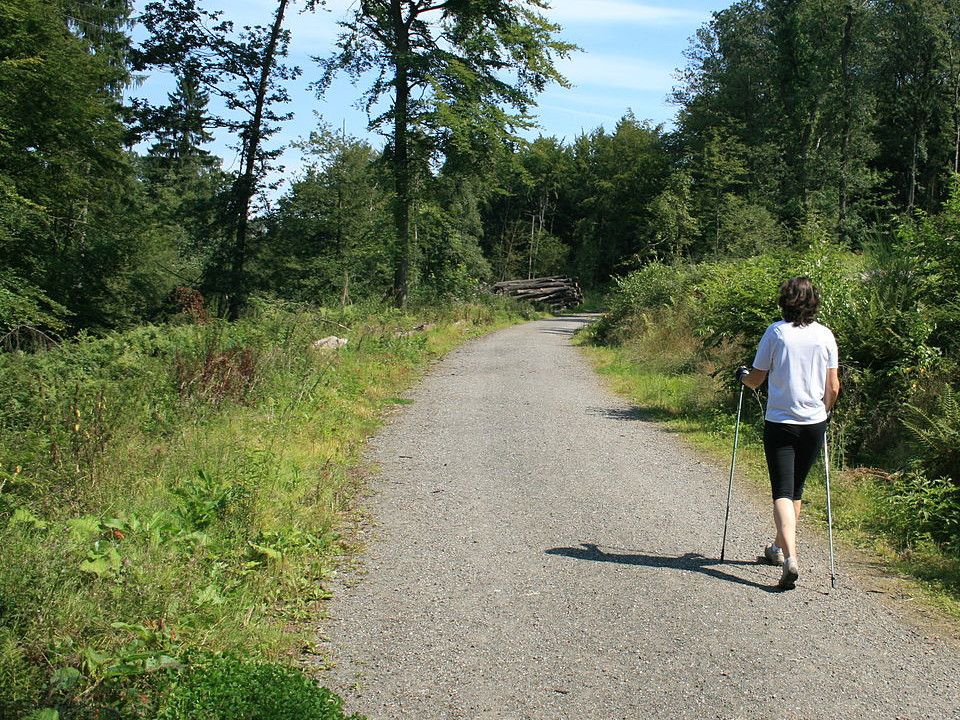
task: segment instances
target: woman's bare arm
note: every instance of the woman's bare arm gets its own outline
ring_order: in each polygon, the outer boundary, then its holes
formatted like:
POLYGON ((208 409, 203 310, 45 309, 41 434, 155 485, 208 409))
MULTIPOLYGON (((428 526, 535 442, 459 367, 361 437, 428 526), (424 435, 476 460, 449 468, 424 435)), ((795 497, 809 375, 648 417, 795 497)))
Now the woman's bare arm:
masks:
POLYGON ((839 378, 838 369, 832 368, 827 370, 825 390, 823 400, 826 408, 828 412, 832 410, 840 391, 841 384, 839 378))

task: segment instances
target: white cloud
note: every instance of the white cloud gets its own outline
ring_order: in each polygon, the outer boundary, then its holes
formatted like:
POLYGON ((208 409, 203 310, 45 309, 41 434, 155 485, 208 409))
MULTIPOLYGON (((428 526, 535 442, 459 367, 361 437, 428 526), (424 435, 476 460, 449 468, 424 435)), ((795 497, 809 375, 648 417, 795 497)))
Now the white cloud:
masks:
POLYGON ((700 11, 674 7, 655 5, 627 0, 553 0, 550 10, 545 13, 549 19, 562 23, 623 23, 653 25, 696 22, 707 18, 708 14, 700 11))
POLYGON ((616 121, 623 114, 609 113, 602 113, 579 110, 561 105, 540 103, 538 107, 543 110, 548 110, 561 113, 599 120, 605 122, 616 121))
POLYGON ((587 54, 578 54, 560 63, 560 70, 577 87, 599 86, 645 92, 668 92, 673 84, 672 74, 673 68, 635 57, 619 55, 587 54))

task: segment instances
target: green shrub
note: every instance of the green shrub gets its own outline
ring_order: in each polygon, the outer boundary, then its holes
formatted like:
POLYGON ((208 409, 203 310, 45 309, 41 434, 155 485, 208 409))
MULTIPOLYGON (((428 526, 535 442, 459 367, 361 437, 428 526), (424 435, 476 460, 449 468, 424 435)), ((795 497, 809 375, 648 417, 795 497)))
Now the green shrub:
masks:
POLYGON ((631 319, 649 311, 675 307, 690 298, 696 267, 679 264, 671 265, 655 261, 622 278, 615 279, 615 286, 607 297, 609 311, 594 329, 595 337, 602 341, 612 340, 629 325, 631 319))
POLYGON ((198 656, 190 661, 187 667, 177 675, 162 701, 156 717, 160 720, 304 720, 361 720, 359 715, 345 715, 341 699, 332 692, 322 687, 298 670, 273 663, 255 663, 228 656, 198 656))
POLYGON ((960 487, 949 478, 932 478, 919 471, 910 471, 895 474, 879 507, 878 525, 885 527, 900 549, 910 548, 923 541, 931 541, 954 553, 960 552, 960 487))
POLYGON ((916 443, 916 460, 926 473, 933 477, 947 477, 953 480, 955 484, 960 484, 960 400, 950 384, 942 385, 939 395, 934 401, 930 409, 925 410, 913 405, 907 406, 903 423, 911 433, 916 443))
MULTIPOLYGON (((0 335, 6 336, 15 328, 22 326, 29 326, 33 328, 44 328, 51 331, 61 331, 67 328, 63 318, 69 315, 67 309, 49 298, 43 291, 7 270, 1 270, 0 275, 0 335)), ((6 186, 0 182, 0 209, 3 205, 3 191, 6 186)), ((16 347, 19 342, 7 342, 6 344, 16 347)), ((9 341, 16 339, 8 336, 9 341)))
POLYGON ((752 358, 752 353, 767 326, 778 317, 776 302, 779 286, 787 274, 786 263, 782 257, 769 254, 733 261, 711 263, 704 266, 705 276, 698 286, 701 296, 698 305, 696 331, 708 348, 728 344, 735 346, 747 364, 752 358))

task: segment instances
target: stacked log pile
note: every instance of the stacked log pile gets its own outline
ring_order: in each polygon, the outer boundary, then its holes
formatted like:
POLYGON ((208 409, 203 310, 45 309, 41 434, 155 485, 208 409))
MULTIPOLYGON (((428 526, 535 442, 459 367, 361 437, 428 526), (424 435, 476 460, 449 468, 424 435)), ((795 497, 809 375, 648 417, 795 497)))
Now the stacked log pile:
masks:
POLYGON ((554 309, 563 309, 579 305, 583 300, 583 293, 576 279, 558 276, 520 280, 510 280, 497 283, 493 286, 493 293, 498 294, 505 294, 520 300, 524 300, 546 304, 554 309))

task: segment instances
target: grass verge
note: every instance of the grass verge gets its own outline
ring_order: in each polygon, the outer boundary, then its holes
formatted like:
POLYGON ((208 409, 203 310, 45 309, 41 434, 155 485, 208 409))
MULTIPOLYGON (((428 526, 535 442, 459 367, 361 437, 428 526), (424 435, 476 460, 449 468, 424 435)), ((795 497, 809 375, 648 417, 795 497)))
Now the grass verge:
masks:
POLYGON ((381 309, 329 312, 264 305, 243 321, 146 327, 101 338, 83 338, 42 354, 0 354, 0 391, 6 399, 0 419, 0 718, 228 718, 242 700, 250 718, 289 717, 290 708, 301 708, 297 718, 342 718, 339 700, 291 668, 300 650, 314 641, 303 622, 314 617, 343 544, 336 531, 357 487, 351 469, 358 463, 365 438, 377 428, 383 413, 434 359, 466 340, 521 319, 510 305, 484 303, 407 314, 381 309), (349 339, 339 350, 315 348, 315 341, 332 334, 349 339))
MULTIPOLYGON (((719 463, 730 463, 736 413, 736 397, 728 387, 711 375, 712 367, 696 363, 684 329, 659 326, 638 334, 621 344, 605 345, 597 343, 590 330, 580 333, 577 340, 585 354, 614 391, 632 400, 640 417, 658 422, 719 463)), ((954 634, 960 621, 960 561, 923 537, 905 546, 902 526, 896 522, 897 510, 891 508, 888 486, 892 481, 888 474, 864 468, 831 469, 831 489, 835 538, 842 545, 870 556, 867 563, 886 576, 895 576, 907 583, 906 592, 918 591, 926 603, 954 620, 954 634)), ((745 389, 740 445, 737 460, 738 475, 762 502, 768 502, 769 484, 762 447, 762 405, 759 397, 745 389)), ((805 517, 826 530, 826 498, 821 464, 812 471, 805 495, 805 517)))

